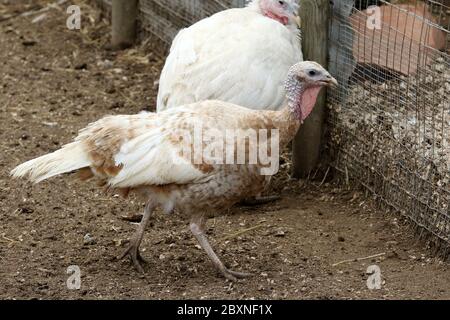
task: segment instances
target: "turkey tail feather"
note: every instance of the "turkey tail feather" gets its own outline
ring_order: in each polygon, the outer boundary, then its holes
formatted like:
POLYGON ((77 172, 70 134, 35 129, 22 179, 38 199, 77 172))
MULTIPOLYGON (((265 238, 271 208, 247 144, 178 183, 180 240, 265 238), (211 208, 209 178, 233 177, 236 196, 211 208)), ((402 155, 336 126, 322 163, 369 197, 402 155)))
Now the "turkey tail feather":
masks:
POLYGON ((26 162, 13 169, 10 174, 15 178, 24 177, 35 183, 39 182, 54 176, 90 166, 91 162, 88 158, 87 154, 83 148, 81 142, 77 141, 66 145, 62 148, 54 152, 26 162))

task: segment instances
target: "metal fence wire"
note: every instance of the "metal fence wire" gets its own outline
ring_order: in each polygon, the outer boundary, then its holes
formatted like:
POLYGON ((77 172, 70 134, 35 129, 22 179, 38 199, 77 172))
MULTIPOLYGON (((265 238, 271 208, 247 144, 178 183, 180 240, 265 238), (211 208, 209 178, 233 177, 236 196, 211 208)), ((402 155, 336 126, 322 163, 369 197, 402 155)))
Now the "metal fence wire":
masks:
MULTIPOLYGON (((173 39, 180 29, 187 27, 200 20, 220 11, 235 7, 245 7, 247 0, 139 0, 139 26, 140 32, 139 36, 141 40, 145 40, 152 44, 152 49, 157 53, 161 55, 167 54, 173 39)), ((95 0, 105 12, 109 12, 108 8, 111 8, 111 0, 95 0)))
POLYGON ((172 41, 180 29, 191 25, 192 23, 207 17, 217 12, 233 7, 243 7, 245 4, 245 0, 174 0, 167 1, 165 0, 140 0, 140 18, 142 30, 147 34, 155 37, 159 39, 165 47, 165 49, 169 48, 172 41))
MULTIPOLYGON (((332 0, 331 4, 329 70, 340 82, 339 88, 328 93, 329 112, 327 149, 332 155, 332 165, 347 184, 357 180, 383 204, 394 209, 414 222, 418 229, 434 236, 440 248, 446 251, 450 248, 450 37, 450 0, 332 0)), ((166 53, 173 38, 180 29, 214 13, 232 7, 243 7, 246 0, 140 0, 139 19, 141 39, 151 39, 156 52, 166 53)), ((97 0, 106 8, 111 0, 97 0)))
POLYGON ((382 203, 393 208, 413 221, 421 232, 425 230, 435 236, 441 249, 448 250, 450 243, 450 110, 449 1, 370 1, 366 0, 357 2, 365 10, 357 10, 351 1, 334 1, 330 35, 330 69, 341 83, 340 89, 330 92, 328 97, 330 137, 328 144, 334 159, 333 166, 347 179, 356 179, 382 203))

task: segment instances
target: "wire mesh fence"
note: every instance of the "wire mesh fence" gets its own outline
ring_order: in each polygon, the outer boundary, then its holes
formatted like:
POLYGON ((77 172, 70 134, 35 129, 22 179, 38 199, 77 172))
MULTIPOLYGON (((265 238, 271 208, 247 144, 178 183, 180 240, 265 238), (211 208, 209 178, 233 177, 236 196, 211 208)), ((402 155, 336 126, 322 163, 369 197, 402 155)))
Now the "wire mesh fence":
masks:
POLYGON ((140 0, 140 18, 142 30, 149 35, 159 38, 164 45, 168 47, 179 30, 190 25, 194 22, 209 16, 217 12, 233 7, 237 7, 244 6, 246 0, 211 0, 207 1, 201 0, 192 0, 188 1, 182 0, 173 0, 169 1, 159 0, 140 0))
MULTIPOLYGON (((170 48, 170 44, 180 29, 187 27, 196 22, 213 14, 226 9, 237 7, 244 7, 247 0, 172 0, 168 1, 164 0, 139 0, 139 22, 140 38, 152 43, 152 47, 156 53, 163 55, 167 53, 170 48)), ((106 12, 111 6, 111 0, 95 0, 106 12)))
MULTIPOLYGON (((331 164, 346 182, 357 181, 376 196, 380 203, 392 208, 412 220, 420 230, 426 230, 435 237, 445 250, 450 247, 450 43, 449 28, 450 0, 332 0, 331 4, 329 70, 340 81, 340 88, 330 92, 328 97, 329 107, 328 125, 330 134, 327 145, 333 160, 331 164)), ((139 0, 139 21, 141 38, 149 40, 155 52, 166 53, 172 40, 180 29, 214 13, 232 7, 243 7, 246 0, 139 0)), ((96 0, 107 8, 111 0, 96 0)))
POLYGON ((333 165, 347 180, 354 178, 375 195, 380 202, 394 208, 413 221, 422 230, 427 230, 438 238, 446 251, 450 242, 450 98, 449 13, 448 1, 370 1, 360 1, 360 11, 353 6, 353 1, 334 1, 331 33, 330 68, 342 84, 341 89, 330 92, 329 99, 331 137, 328 143, 335 159, 333 165))

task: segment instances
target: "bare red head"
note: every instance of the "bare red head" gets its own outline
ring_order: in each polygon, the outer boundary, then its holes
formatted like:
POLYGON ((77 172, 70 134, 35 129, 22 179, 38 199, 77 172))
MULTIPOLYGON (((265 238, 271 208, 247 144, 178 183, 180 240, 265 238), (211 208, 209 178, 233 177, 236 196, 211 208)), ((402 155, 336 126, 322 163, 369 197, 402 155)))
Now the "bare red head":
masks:
POLYGON ((298 5, 295 0, 253 0, 250 6, 256 6, 263 15, 272 19, 276 20, 284 25, 295 24, 297 17, 298 5))

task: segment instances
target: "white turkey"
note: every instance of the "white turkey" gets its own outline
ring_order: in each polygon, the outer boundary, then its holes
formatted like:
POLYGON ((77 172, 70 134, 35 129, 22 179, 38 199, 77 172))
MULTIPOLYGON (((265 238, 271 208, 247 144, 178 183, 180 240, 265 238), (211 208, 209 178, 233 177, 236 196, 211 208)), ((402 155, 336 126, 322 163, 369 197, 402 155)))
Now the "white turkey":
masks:
MULTIPOLYGON (((196 103, 158 113, 145 113, 134 115, 107 116, 83 129, 75 141, 54 152, 22 164, 11 172, 14 177, 26 177, 35 183, 66 172, 79 171, 84 179, 97 177, 111 188, 126 194, 132 190, 145 197, 146 205, 141 223, 123 256, 130 255, 134 266, 143 273, 139 247, 150 216, 156 207, 161 207, 168 213, 175 211, 182 213, 177 218, 189 217, 191 230, 216 267, 226 278, 234 280, 247 274, 228 270, 215 253, 206 238, 204 230, 205 220, 209 215, 220 213, 243 199, 258 194, 267 185, 267 176, 276 172, 262 172, 268 166, 259 160, 251 163, 248 156, 244 162, 238 162, 240 142, 247 146, 247 137, 238 135, 231 145, 238 145, 231 152, 215 153, 202 152, 199 159, 195 159, 197 144, 195 138, 199 127, 201 135, 211 130, 228 136, 230 130, 237 132, 252 130, 260 132, 278 132, 265 137, 272 154, 278 156, 275 150, 284 146, 293 138, 301 123, 311 113, 321 86, 336 84, 336 80, 318 64, 313 62, 302 62, 292 66, 286 81, 287 102, 281 111, 256 111, 229 103, 215 100, 196 103)), ((198 144, 210 146, 214 143, 220 144, 220 139, 211 141, 204 139, 198 144)), ((245 148, 244 153, 250 152, 250 148, 245 148)))
POLYGON ((277 110, 282 107, 285 96, 283 83, 291 65, 303 60, 300 44, 300 32, 298 28, 297 3, 293 0, 252 0, 247 7, 225 10, 200 21, 189 27, 180 31, 174 40, 160 78, 157 105, 157 112, 191 103, 214 99, 232 103, 252 109, 264 109, 277 110))

